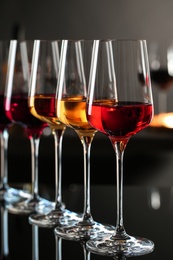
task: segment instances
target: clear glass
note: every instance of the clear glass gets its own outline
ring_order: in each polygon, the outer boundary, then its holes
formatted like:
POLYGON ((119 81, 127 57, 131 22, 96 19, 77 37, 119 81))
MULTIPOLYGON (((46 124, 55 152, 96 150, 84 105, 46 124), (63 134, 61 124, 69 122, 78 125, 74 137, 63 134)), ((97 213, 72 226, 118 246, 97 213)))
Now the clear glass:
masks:
POLYGON ((173 86, 173 39, 168 39, 163 42, 155 41, 151 41, 148 45, 149 58, 150 68, 150 73, 152 82, 155 89, 153 88, 153 95, 155 90, 155 95, 152 96, 156 97, 155 99, 155 104, 157 108, 156 110, 155 108, 155 114, 160 114, 169 112, 173 112, 169 109, 170 105, 168 101, 169 93, 170 90, 173 86))
POLYGON ((11 121, 6 117, 4 107, 4 94, 6 81, 7 71, 7 67, 9 51, 9 45, 10 41, 0 41, 0 111, 1 109, 0 118, 0 131, 1 153, 1 174, 0 195, 0 200, 9 203, 13 202, 18 201, 22 198, 28 198, 30 195, 26 192, 22 190, 10 187, 8 184, 8 143, 9 135, 8 131, 11 126, 11 121))
MULTIPOLYGON (((57 78, 59 70, 59 51, 61 47, 61 41, 56 41, 34 40, 34 48, 32 62, 30 87, 28 96, 29 100, 28 104, 29 104, 31 114, 49 125, 50 128, 54 137, 55 153, 55 201, 53 209, 49 210, 48 214, 34 214, 29 217, 29 222, 38 226, 43 227, 51 228, 60 224, 64 223, 68 224, 79 219, 78 214, 69 210, 65 209, 64 205, 62 201, 62 186, 61 182, 62 176, 62 146, 63 136, 65 129, 65 125, 60 122, 57 117, 55 111, 55 97, 57 81, 57 78)), ((40 208, 40 203, 37 208, 38 212, 40 208)))
POLYGON ((109 137, 115 151, 116 163, 117 205, 116 227, 113 234, 96 238, 87 242, 87 247, 91 252, 104 255, 114 256, 118 255, 127 256, 133 256, 146 254, 152 251, 154 247, 154 243, 146 238, 134 237, 126 233, 123 222, 123 158, 125 149, 128 142, 131 137, 148 126, 153 118, 153 102, 147 51, 146 41, 140 40, 108 40, 104 41, 95 40, 94 44, 89 85, 89 91, 87 103, 87 117, 90 124, 97 130, 109 137))
POLYGON ((63 40, 62 43, 60 62, 60 69, 57 87, 57 91, 56 95, 57 99, 56 109, 59 120, 68 127, 70 127, 75 130, 81 141, 83 147, 84 169, 84 208, 82 217, 76 224, 67 226, 59 227, 55 228, 55 234, 65 239, 76 240, 87 239, 96 236, 97 233, 111 232, 112 227, 105 226, 93 220, 91 213, 90 200, 90 160, 91 144, 96 132, 96 131, 88 122, 86 116, 86 108, 87 88, 88 78, 90 66, 93 41, 67 40, 63 40))
POLYGON ((31 185, 32 189, 32 193, 29 198, 13 203, 8 205, 8 209, 11 213, 18 214, 29 214, 36 210, 36 206, 39 202, 47 204, 51 203, 45 199, 41 198, 38 194, 38 163, 39 147, 40 137, 44 128, 48 125, 32 116, 29 110, 28 105, 28 89, 30 74, 30 63, 32 55, 33 41, 24 41, 10 40, 9 55, 7 70, 7 77, 5 93, 5 107, 6 115, 12 123, 17 123, 22 125, 27 137, 30 141, 31 147, 31 167, 32 171, 31 175, 32 181, 31 185))

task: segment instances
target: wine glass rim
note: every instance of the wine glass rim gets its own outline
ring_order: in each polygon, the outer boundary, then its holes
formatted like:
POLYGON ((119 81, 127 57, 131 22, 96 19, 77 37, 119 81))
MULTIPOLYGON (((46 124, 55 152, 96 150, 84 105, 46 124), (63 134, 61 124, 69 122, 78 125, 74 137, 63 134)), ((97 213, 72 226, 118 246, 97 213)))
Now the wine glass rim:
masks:
POLYGON ((115 41, 120 42, 137 42, 146 41, 146 39, 141 39, 131 38, 127 39, 129 38, 111 38, 113 39, 109 38, 107 39, 99 39, 97 40, 101 42, 108 41, 113 41, 117 42, 115 41))
POLYGON ((143 42, 147 41, 146 39, 130 38, 92 38, 94 39, 88 38, 75 38, 77 39, 69 38, 63 38, 59 39, 61 38, 47 39, 40 39, 34 38, 36 39, 13 39, 7 40, 9 39, 5 40, 0 40, 0 42, 8 42, 12 41, 23 42, 28 42, 33 41, 33 42, 38 40, 44 42, 62 41, 64 41, 64 40, 77 42, 78 41, 84 42, 87 41, 98 41, 103 42, 110 41, 114 42, 112 41, 122 42, 120 41, 128 42, 129 41, 134 42, 132 41, 136 42, 140 41, 139 42, 143 41, 143 42))

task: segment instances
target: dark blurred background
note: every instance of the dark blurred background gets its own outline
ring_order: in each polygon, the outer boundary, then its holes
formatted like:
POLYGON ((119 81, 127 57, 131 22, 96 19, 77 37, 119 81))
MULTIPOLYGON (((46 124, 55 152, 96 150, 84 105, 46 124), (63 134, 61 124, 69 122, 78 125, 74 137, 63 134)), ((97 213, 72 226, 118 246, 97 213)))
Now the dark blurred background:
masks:
MULTIPOLYGON (((172 12, 173 8, 173 4, 172 0, 147 0, 143 1, 135 0, 86 0, 48 0, 27 1, 17 0, 0 0, 0 39, 9 39, 18 37, 22 37, 26 39, 52 39, 75 38, 93 39, 110 38, 139 38, 147 40, 148 45, 154 40, 163 45, 167 39, 173 39, 173 17, 172 12)), ((172 184, 173 176, 173 129, 160 128, 148 128, 131 139, 125 151, 125 159, 124 168, 125 172, 124 182, 127 184, 165 185, 172 184)), ((29 142, 26 138, 20 126, 13 126, 10 131, 9 148, 9 182, 21 182, 30 181, 30 147, 29 142)), ((108 138, 98 133, 96 135, 92 145, 91 164, 91 183, 115 183, 115 158, 113 149, 108 138)), ((63 145, 63 184, 68 183, 83 183, 83 169, 82 146, 76 134, 73 130, 68 129, 65 133, 63 145)), ((39 181, 45 183, 54 183, 54 147, 52 135, 43 135, 40 144, 39 171, 39 181)), ((168 93, 169 101, 169 111, 173 111, 173 88, 170 88, 168 93)), ((157 94, 158 90, 153 85, 153 89, 155 104, 155 111, 157 111, 157 94)))
POLYGON ((133 0, 129 1, 123 0, 120 1, 116 0, 72 0, 48 0, 50 1, 40 0, 35 1, 33 0, 28 1, 16 0, 0 0, 0 17, 1 21, 0 26, 0 30, 1 38, 11 38, 12 29, 15 23, 18 23, 25 28, 25 35, 27 39, 38 38, 49 39, 66 38, 141 38, 149 40, 154 39, 163 40, 166 38, 171 37, 173 19, 172 14, 172 10, 173 4, 171 0, 164 0, 143 1, 133 0))

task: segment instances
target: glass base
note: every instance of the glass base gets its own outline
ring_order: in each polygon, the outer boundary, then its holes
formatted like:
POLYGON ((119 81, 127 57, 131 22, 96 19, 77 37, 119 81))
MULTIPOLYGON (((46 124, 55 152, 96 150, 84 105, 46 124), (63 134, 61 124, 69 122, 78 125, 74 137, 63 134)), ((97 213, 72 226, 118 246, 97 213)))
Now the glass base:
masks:
MULTIPOLYGON (((46 206, 44 202, 39 202, 36 206, 36 212, 39 214, 44 214, 44 215, 49 213, 55 209, 57 202, 56 203, 51 201, 50 200, 48 204, 47 202, 46 206)), ((65 203, 61 202, 63 203, 60 203, 62 209, 65 209, 65 203)))
POLYGON ((126 239, 115 239, 115 237, 111 236, 104 236, 106 237, 101 237, 91 240, 89 240, 86 244, 88 250, 93 253, 103 255, 109 256, 113 256, 114 257, 119 255, 124 256, 130 257, 133 256, 138 256, 147 254, 151 253, 154 249, 154 243, 151 241, 145 238, 128 236, 128 238, 126 239))
POLYGON ((107 234, 113 234, 113 233, 115 229, 116 228, 111 225, 104 225, 97 222, 86 223, 81 221, 72 226, 58 227, 54 229, 55 235, 56 235, 62 238, 75 241, 80 241, 92 239, 98 236, 103 236, 107 234))
POLYGON ((34 199, 31 195, 29 199, 21 200, 17 202, 7 205, 7 208, 10 213, 15 214, 27 215, 32 213, 35 212, 36 212, 36 208, 38 203, 42 203, 42 205, 45 204, 45 208, 47 204, 50 204, 50 201, 47 200, 39 197, 35 198, 34 199))
POLYGON ((29 217, 29 223, 40 227, 49 228, 53 228, 57 226, 72 225, 76 223, 81 219, 81 215, 74 212, 70 211, 66 209, 62 210, 53 210, 47 214, 34 214, 30 216, 29 217))
POLYGON ((45 201, 39 201, 41 202, 37 203, 35 209, 36 213, 41 214, 47 214, 55 208, 55 203, 52 201, 48 201, 46 204, 45 201))
POLYGON ((20 189, 12 188, 8 186, 4 186, 6 187, 1 187, 0 190, 0 201, 4 201, 8 203, 13 203, 21 200, 22 199, 27 199, 31 197, 30 193, 26 191, 20 189))

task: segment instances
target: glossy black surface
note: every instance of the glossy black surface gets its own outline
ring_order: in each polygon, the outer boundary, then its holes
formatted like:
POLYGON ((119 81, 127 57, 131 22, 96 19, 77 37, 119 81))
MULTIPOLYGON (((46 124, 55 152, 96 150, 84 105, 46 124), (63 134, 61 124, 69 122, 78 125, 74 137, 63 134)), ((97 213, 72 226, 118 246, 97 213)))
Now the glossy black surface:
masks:
MULTIPOLYGON (((173 213, 173 187, 130 186, 124 186, 124 222, 126 230, 130 235, 135 235, 145 237, 151 239, 155 244, 155 248, 152 253, 144 256, 136 257, 131 257, 131 259, 153 259, 172 259, 173 256, 172 245, 173 240, 172 235, 173 223, 172 225, 173 213)), ((32 227, 28 222, 28 216, 16 215, 9 213, 7 213, 5 208, 1 205, 1 254, 2 252, 2 244, 4 243, 8 246, 10 259, 40 260, 51 259, 49 260, 70 259, 85 259, 82 245, 80 243, 66 240, 62 240, 61 251, 59 251, 57 242, 56 242, 53 229, 40 228, 32 227), (39 256, 33 257, 34 248, 38 249, 39 256), (2 224, 7 229, 3 234, 2 224), (61 254, 62 259, 56 254, 56 250, 61 254)), ((92 185, 91 190, 91 205, 93 218, 102 223, 106 223, 114 225, 116 220, 116 190, 114 185, 92 185)), ((63 192, 63 200, 66 204, 67 208, 81 213, 83 209, 83 186, 74 184, 64 187, 63 192)), ((41 186, 41 195, 51 199, 53 195, 53 188, 46 186, 41 186)), ((91 254, 90 259, 109 259, 112 257, 109 257, 91 254)))
MULTIPOLYGON (((172 233, 173 227, 173 139, 172 130, 158 129, 147 129, 133 137, 129 142, 126 149, 124 159, 124 222, 127 233, 138 236, 145 237, 152 240, 155 244, 155 248, 152 253, 144 256, 136 257, 131 257, 131 259, 150 259, 154 260, 159 259, 173 259, 173 253, 172 247, 173 239, 172 233)), ((78 242, 62 240, 62 249, 58 251, 53 229, 39 228, 33 228, 28 221, 28 216, 16 215, 7 212, 3 204, 1 204, 1 238, 0 259, 24 260, 50 260, 85 259, 83 246, 78 242), (5 245, 6 250, 9 254, 9 258, 3 257, 3 245, 5 245), (34 257, 33 252, 37 253, 34 257)), ((109 140, 104 135, 96 134, 92 144, 91 159, 91 210, 94 220, 103 223, 115 225, 116 221, 116 184, 115 169, 116 169, 114 152, 109 140)), ((78 212, 83 212, 83 169, 82 146, 77 135, 68 129, 65 134, 63 142, 63 176, 62 180, 63 190, 63 201, 68 209, 78 212)), ((22 130, 13 128, 10 132, 8 157, 9 163, 9 181, 12 187, 20 187, 24 183, 31 183, 30 168, 30 147, 29 142, 23 134, 22 130)), ((54 147, 52 135, 47 137, 43 136, 40 143, 39 166, 39 191, 42 196, 48 199, 54 200, 54 184, 55 180, 54 171, 54 147)), ((111 259, 108 257, 92 254, 90 257, 92 260, 99 259, 111 259)), ((24 186, 30 189, 30 185, 24 186)))
MULTIPOLYGON (((130 185, 169 185, 173 178, 172 172, 173 168, 173 138, 172 129, 161 129, 147 128, 131 138, 127 145, 124 156, 124 183, 130 185)), ((8 168, 9 182, 16 183, 23 183, 31 181, 30 147, 29 141, 24 134, 22 129, 18 126, 13 126, 9 132, 9 150, 8 154, 9 166, 8 168)), ((96 133, 91 148, 91 184, 113 184, 115 181, 115 176, 116 166, 114 150, 108 137, 100 133, 96 133)), ((73 130, 68 128, 65 132, 63 140, 63 163, 62 167, 63 173, 63 185, 74 183, 81 184, 83 183, 83 159, 82 146, 78 136, 73 130)), ((39 183, 45 184, 51 184, 55 182, 54 169, 54 140, 51 134, 47 136, 42 135, 40 142, 39 165, 39 183)))

